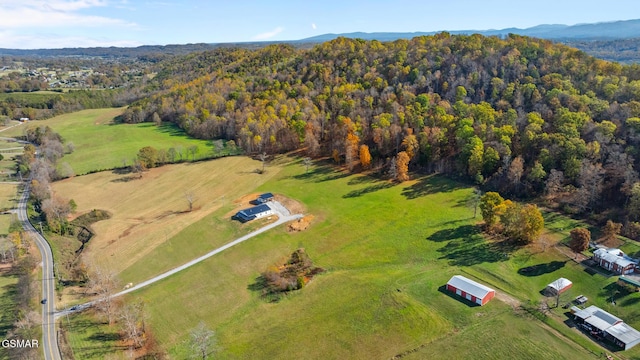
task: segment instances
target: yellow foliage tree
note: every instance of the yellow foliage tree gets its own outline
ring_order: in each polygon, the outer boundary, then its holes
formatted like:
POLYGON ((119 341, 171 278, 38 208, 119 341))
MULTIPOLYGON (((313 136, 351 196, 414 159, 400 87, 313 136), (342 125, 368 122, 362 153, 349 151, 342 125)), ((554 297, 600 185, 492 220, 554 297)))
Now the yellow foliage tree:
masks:
POLYGON ((369 151, 369 147, 366 145, 361 145, 360 147, 359 154, 360 162, 363 169, 367 169, 370 167, 371 163, 371 155, 369 151))
POLYGON ((397 180, 401 182, 403 182, 409 180, 408 171, 408 166, 410 159, 409 155, 405 151, 401 151, 403 152, 398 153, 396 162, 397 170, 397 180))

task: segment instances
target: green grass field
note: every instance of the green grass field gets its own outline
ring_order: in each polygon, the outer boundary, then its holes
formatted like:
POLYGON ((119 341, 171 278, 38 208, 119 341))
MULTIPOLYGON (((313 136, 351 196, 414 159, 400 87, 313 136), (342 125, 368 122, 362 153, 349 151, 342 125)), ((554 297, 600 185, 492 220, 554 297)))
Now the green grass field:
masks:
MULTIPOLYGON (((15 320, 15 305, 12 301, 16 291, 17 291, 17 286, 18 278, 15 276, 10 276, 0 272, 0 339, 5 339, 8 331, 12 329, 13 324, 15 320)), ((0 360, 9 359, 8 355, 4 349, 0 346, 0 360)))
POLYGON ((212 142, 190 138, 177 128, 171 125, 158 127, 151 123, 131 124, 114 124, 112 120, 123 112, 125 108, 101 109, 85 110, 59 116, 46 120, 32 122, 15 127, 3 132, 3 136, 21 136, 24 132, 24 127, 46 125, 62 135, 66 142, 72 142, 76 150, 60 159, 58 164, 69 163, 74 171, 78 175, 100 170, 121 167, 125 164, 130 165, 136 156, 139 149, 146 146, 167 150, 172 147, 183 153, 182 158, 191 160, 192 156, 187 153, 187 149, 192 146, 197 146, 196 160, 212 156, 213 149, 212 142))
MULTIPOLYGON (((546 321, 551 327, 496 299, 483 307, 472 307, 442 291, 442 287, 453 274, 462 274, 477 279, 525 303, 545 300, 539 291, 560 276, 573 280, 574 286, 562 301, 580 294, 588 296, 591 302, 619 316, 640 329, 640 311, 636 307, 640 294, 621 295, 615 307, 606 300, 615 279, 585 272, 583 268, 552 248, 542 252, 531 247, 513 248, 485 240, 467 203, 472 191, 470 187, 439 177, 422 177, 403 184, 393 184, 365 176, 344 174, 320 163, 307 175, 300 163, 292 163, 257 190, 283 194, 303 203, 316 219, 306 232, 290 234, 282 227, 256 237, 168 279, 128 296, 128 300, 143 300, 149 312, 149 321, 158 339, 173 358, 182 359, 188 355, 188 332, 203 320, 216 331, 220 349, 216 355, 220 359, 262 359, 285 358, 326 359, 387 359, 406 352, 411 359, 423 358, 437 350, 442 358, 510 358, 547 359, 596 358, 604 349, 563 323, 566 318, 562 309, 553 310, 546 321), (316 264, 328 270, 303 289, 275 303, 265 302, 255 288, 256 277, 269 266, 280 263, 297 247, 304 247, 316 264), (518 270, 532 265, 538 269, 535 274, 524 274, 518 270), (467 347, 464 351, 456 351, 456 344, 467 347), (482 351, 473 351, 474 344, 482 347, 482 351)), ((155 249, 148 271, 140 274, 130 269, 121 274, 124 279, 141 279, 165 268, 175 258, 198 250, 166 245, 155 249)), ((193 225, 171 239, 208 237, 207 229, 220 238, 237 236, 224 222, 214 222, 209 218, 193 225)), ((568 218, 550 219, 550 228, 562 238, 568 218)), ((622 353, 626 357, 640 356, 640 349, 635 349, 622 353)), ((142 263, 133 267, 143 271, 142 263)))

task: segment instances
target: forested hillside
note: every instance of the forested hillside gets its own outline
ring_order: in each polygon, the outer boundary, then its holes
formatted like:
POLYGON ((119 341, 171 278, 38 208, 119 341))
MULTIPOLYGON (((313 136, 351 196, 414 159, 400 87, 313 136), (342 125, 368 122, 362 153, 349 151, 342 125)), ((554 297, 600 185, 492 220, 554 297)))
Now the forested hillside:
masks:
POLYGON ((173 121, 193 136, 208 139, 221 138, 234 140, 249 153, 276 153, 302 148, 311 156, 330 156, 353 171, 372 166, 395 177, 404 177, 403 168, 463 176, 489 189, 519 197, 548 196, 568 212, 588 214, 599 213, 626 222, 626 233, 636 237, 640 212, 640 187, 637 170, 640 165, 640 65, 625 66, 596 59, 574 49, 547 41, 512 35, 505 39, 477 35, 459 36, 443 34, 385 43, 341 38, 304 50, 285 45, 274 45, 255 51, 244 49, 221 49, 179 57, 166 63, 154 81, 155 94, 130 106, 123 118, 126 122, 173 121))

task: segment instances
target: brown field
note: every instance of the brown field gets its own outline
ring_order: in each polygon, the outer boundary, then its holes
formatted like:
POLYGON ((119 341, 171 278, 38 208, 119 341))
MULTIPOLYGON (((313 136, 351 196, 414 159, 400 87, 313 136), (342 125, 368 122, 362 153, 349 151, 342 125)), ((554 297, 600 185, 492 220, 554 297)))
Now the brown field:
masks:
POLYGON ((253 171, 261 167, 260 162, 246 157, 228 157, 221 159, 193 164, 168 165, 145 172, 141 179, 133 179, 130 174, 117 174, 113 172, 104 172, 72 178, 57 182, 53 186, 54 192, 67 199, 71 198, 75 200, 78 206, 77 216, 93 209, 108 210, 113 218, 93 224, 96 235, 90 242, 83 255, 87 262, 99 264, 119 273, 139 260, 186 227, 239 198, 271 178, 279 172, 280 168, 274 165, 264 174, 258 174, 253 171), (196 198, 193 211, 188 212, 188 203, 185 197, 185 192, 192 192, 196 198))

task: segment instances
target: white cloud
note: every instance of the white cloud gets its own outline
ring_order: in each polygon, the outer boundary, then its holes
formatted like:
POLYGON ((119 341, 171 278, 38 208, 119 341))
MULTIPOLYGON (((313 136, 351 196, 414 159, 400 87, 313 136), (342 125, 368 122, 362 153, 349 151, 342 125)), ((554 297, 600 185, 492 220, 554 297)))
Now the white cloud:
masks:
POLYGON ((277 27, 271 31, 259 34, 253 37, 254 40, 266 40, 276 36, 277 35, 284 31, 284 27, 277 27))
POLYGON ((315 23, 312 23, 311 25, 312 29, 315 29, 313 30, 317 29, 317 27, 315 23))
POLYGON ((0 29, 33 28, 67 27, 78 26, 90 27, 109 26, 135 26, 135 24, 120 19, 91 15, 87 15, 80 12, 82 10, 108 6, 107 1, 103 0, 2 0, 0 3, 0 29))
POLYGON ((31 49, 77 47, 108 47, 112 46, 119 47, 134 47, 144 45, 138 41, 122 40, 116 40, 101 38, 95 38, 79 36, 60 36, 55 34, 39 35, 23 35, 9 31, 0 31, 0 42, 3 48, 26 49, 31 49))

